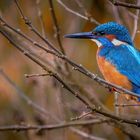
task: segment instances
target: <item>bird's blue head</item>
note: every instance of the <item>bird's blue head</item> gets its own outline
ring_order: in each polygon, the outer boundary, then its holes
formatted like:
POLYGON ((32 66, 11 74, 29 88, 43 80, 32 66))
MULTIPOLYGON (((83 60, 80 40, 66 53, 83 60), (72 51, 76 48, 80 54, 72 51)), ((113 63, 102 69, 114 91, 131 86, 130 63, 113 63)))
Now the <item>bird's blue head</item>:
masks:
POLYGON ((124 26, 115 22, 107 22, 109 23, 105 23, 98 26, 96 28, 89 32, 78 33, 65 35, 65 37, 70 38, 88 39, 90 39, 97 43, 98 46, 102 46, 107 40, 108 43, 108 41, 113 43, 115 45, 119 44, 118 45, 126 43, 132 46, 133 46, 133 43, 129 32, 127 28, 124 26))

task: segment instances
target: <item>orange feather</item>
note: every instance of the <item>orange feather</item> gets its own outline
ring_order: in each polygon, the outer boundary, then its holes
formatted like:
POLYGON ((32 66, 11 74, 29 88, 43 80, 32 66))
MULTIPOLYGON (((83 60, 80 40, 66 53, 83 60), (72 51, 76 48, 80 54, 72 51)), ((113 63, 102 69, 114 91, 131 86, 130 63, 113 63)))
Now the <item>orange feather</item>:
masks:
POLYGON ((98 56, 97 59, 98 65, 101 72, 106 80, 110 82, 123 87, 129 90, 133 89, 132 88, 131 84, 127 77, 121 74, 116 70, 115 66, 112 65, 112 64, 105 60, 105 58, 98 56))
POLYGON ((109 39, 111 42, 115 37, 116 39, 115 35, 109 35, 111 34, 104 36, 109 39))

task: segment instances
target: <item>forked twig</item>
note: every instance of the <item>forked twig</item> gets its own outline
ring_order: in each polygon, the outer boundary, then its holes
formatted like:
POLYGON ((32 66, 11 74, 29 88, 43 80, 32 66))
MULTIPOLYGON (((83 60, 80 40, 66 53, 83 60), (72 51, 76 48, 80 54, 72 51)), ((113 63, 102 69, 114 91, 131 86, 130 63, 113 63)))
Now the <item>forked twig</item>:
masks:
POLYGON ((61 52, 53 46, 54 45, 50 43, 47 39, 48 38, 44 38, 37 30, 32 24, 30 20, 26 17, 24 15, 22 9, 21 9, 19 4, 18 1, 19 0, 14 0, 16 4, 20 14, 21 14, 22 17, 25 23, 29 28, 31 31, 32 31, 44 41, 51 49, 55 51, 59 54, 61 54, 61 52))
POLYGON ((115 0, 113 0, 113 4, 116 6, 121 6, 129 8, 140 9, 140 6, 138 5, 127 3, 115 0))
POLYGON ((101 24, 93 18, 91 16, 90 18, 79 13, 71 9, 67 6, 60 0, 57 0, 57 2, 69 12, 79 17, 88 21, 97 25, 101 24))
MULTIPOLYGON (((34 102, 29 98, 28 98, 22 90, 12 81, 2 69, 0 69, 0 75, 3 76, 6 81, 13 87, 20 97, 26 101, 28 105, 32 106, 32 107, 45 116, 48 115, 50 115, 50 113, 45 110, 45 109, 34 102)), ((53 117, 52 114, 51 116, 53 117)))

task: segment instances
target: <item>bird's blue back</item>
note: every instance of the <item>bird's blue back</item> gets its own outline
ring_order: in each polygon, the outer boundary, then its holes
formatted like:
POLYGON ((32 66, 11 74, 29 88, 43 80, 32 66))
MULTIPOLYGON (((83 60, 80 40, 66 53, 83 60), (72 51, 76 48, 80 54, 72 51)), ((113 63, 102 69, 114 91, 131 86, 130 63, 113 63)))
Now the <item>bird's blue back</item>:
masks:
POLYGON ((66 37, 75 38, 83 38, 90 39, 95 42, 98 46, 97 60, 99 68, 106 80, 110 82, 121 86, 138 94, 140 94, 140 53, 135 47, 132 40, 129 32, 127 28, 124 26, 115 22, 110 22, 99 25, 96 28, 89 32, 72 34, 66 35, 66 37))
POLYGON ((100 38, 101 41, 103 46, 100 50, 98 54, 99 56, 103 57, 114 66, 115 66, 118 71, 122 74, 126 76, 132 84, 132 91, 137 93, 140 94, 140 52, 133 46, 126 43, 127 44, 121 44, 123 45, 116 46, 112 43, 106 38, 100 38))

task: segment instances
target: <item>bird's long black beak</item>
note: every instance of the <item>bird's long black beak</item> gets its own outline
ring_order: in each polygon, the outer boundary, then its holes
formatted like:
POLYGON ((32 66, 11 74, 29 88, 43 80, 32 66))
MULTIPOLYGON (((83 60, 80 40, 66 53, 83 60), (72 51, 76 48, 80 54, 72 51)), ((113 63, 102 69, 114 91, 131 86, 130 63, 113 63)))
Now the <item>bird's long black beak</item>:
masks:
POLYGON ((94 38, 92 32, 84 32, 80 33, 68 34, 63 37, 68 38, 82 39, 93 39, 94 38))

